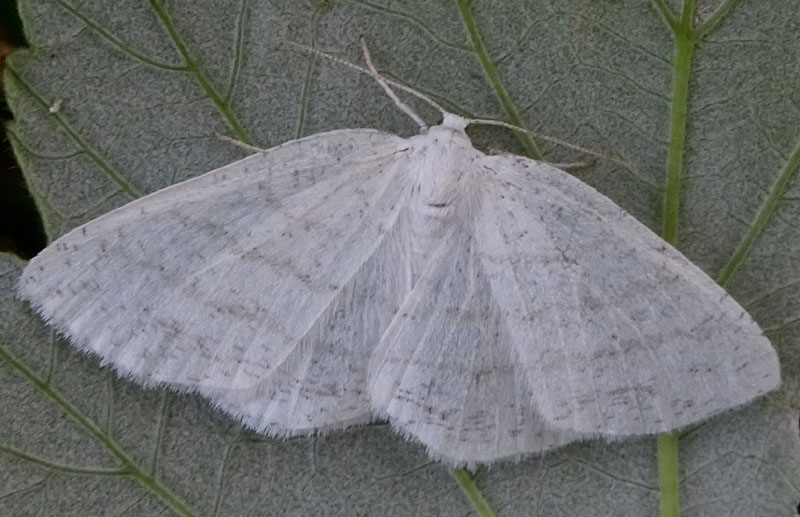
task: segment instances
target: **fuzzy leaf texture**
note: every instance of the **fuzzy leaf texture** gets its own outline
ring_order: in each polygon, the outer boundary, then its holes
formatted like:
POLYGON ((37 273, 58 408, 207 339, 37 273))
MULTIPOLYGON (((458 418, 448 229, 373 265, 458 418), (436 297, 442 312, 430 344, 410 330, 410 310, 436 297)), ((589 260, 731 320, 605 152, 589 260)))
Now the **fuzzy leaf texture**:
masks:
MULTIPOLYGON (((312 58, 285 43, 294 40, 361 63, 358 37, 365 36, 380 71, 433 97, 451 111, 467 116, 507 120, 587 148, 600 150, 630 165, 602 159, 574 172, 658 233, 664 233, 667 176, 681 163, 676 247, 730 292, 756 319, 781 355, 784 389, 754 403, 682 431, 680 438, 681 501, 684 515, 792 515, 800 498, 797 395, 800 295, 796 259, 800 254, 800 123, 799 15, 792 2, 712 1, 697 4, 692 25, 702 27, 689 68, 685 134, 674 132, 677 96, 673 76, 677 38, 658 6, 680 12, 679 2, 487 2, 237 1, 168 2, 129 0, 109 9, 106 2, 20 1, 29 47, 9 59, 3 82, 15 118, 7 131, 42 214, 50 239, 133 199, 243 157, 247 152, 217 137, 219 133, 265 148, 307 135, 338 128, 370 127, 409 137, 418 130, 370 79, 336 63, 312 58), (674 153, 676 137, 686 146, 682 156, 674 153)), ((24 263, 5 255, 0 263, 0 515, 466 515, 474 510, 446 468, 380 423, 320 437, 273 440, 250 433, 198 397, 144 389, 121 379, 58 339, 12 291, 24 263)), ((516 463, 501 463, 479 472, 475 482, 497 515, 656 515, 659 501, 655 438, 645 437, 610 443, 589 440, 516 463)), ((581 153, 493 128, 470 129, 475 146, 561 162, 585 159, 581 153)), ((437 122, 435 112, 417 107, 430 123, 437 122)))

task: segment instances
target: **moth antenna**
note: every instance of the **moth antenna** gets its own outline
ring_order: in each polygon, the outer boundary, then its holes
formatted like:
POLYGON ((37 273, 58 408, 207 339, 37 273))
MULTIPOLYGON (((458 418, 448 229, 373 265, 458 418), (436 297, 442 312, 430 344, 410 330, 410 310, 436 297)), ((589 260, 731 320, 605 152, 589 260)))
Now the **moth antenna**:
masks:
POLYGON ((257 147, 237 139, 217 132, 215 135, 220 140, 230 143, 243 149, 252 152, 257 153, 265 151, 265 149, 257 147))
MULTIPOLYGON (((420 127, 423 132, 428 128, 427 124, 410 108, 397 97, 391 87, 413 95, 443 114, 450 113, 428 96, 410 87, 380 75, 375 68, 372 62, 371 57, 363 37, 360 38, 365 59, 369 68, 364 68, 339 57, 324 52, 306 45, 287 40, 286 43, 303 51, 343 65, 374 78, 401 110, 412 118, 420 127)), ((638 178, 638 173, 624 160, 618 159, 601 152, 595 151, 506 122, 488 119, 467 119, 470 124, 493 125, 525 133, 536 138, 581 152, 599 159, 612 162, 619 165, 638 178)))
MULTIPOLYGON (((339 57, 329 54, 309 46, 291 41, 284 42, 303 51, 343 65, 359 72, 370 76, 376 79, 386 91, 387 85, 416 97, 428 104, 443 115, 448 112, 442 106, 426 95, 408 86, 391 79, 382 76, 376 71, 372 65, 371 58, 362 37, 361 39, 362 47, 365 52, 365 58, 371 69, 364 68, 339 57)), ((406 106, 401 102, 397 105, 421 126, 427 127, 423 120, 420 124, 419 118, 410 108, 404 109, 400 105, 406 106)), ((395 100, 396 96, 393 91, 387 89, 387 93, 395 100)))
POLYGON ((597 160, 592 158, 587 160, 574 162, 546 162, 550 165, 559 169, 569 172, 573 170, 588 167, 596 164, 597 160))
POLYGON ((635 175, 637 174, 628 163, 623 160, 615 158, 604 153, 593 150, 567 142, 563 140, 511 124, 506 122, 488 119, 468 119, 469 124, 475 124, 497 126, 506 128, 527 134, 535 138, 555 144, 564 147, 575 150, 598 159, 612 162, 622 166, 624 168, 635 175))
POLYGON ((406 104, 400 99, 387 83, 383 77, 379 74, 374 65, 364 37, 360 37, 360 41, 364 58, 369 70, 370 74, 373 78, 383 89, 386 93, 394 102, 396 106, 414 120, 419 126, 422 133, 427 133, 428 126, 422 118, 418 115, 406 104))

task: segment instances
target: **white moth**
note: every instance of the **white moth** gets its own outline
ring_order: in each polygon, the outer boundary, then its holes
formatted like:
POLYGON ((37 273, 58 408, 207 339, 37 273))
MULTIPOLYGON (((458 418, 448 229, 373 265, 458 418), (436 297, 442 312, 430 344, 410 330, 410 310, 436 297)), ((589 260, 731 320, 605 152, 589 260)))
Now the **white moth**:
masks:
POLYGON ((489 156, 473 147, 464 129, 471 121, 446 112, 442 123, 411 139, 369 129, 336 130, 289 142, 138 199, 67 233, 31 260, 19 282, 19 293, 78 348, 96 354, 119 372, 148 386, 164 384, 183 391, 197 391, 254 430, 281 437, 338 429, 384 417, 402 434, 424 444, 431 455, 454 465, 472 465, 549 449, 590 436, 618 437, 671 431, 747 402, 779 386, 780 376, 776 352, 745 310, 707 275, 605 196, 561 170, 521 156, 489 156))

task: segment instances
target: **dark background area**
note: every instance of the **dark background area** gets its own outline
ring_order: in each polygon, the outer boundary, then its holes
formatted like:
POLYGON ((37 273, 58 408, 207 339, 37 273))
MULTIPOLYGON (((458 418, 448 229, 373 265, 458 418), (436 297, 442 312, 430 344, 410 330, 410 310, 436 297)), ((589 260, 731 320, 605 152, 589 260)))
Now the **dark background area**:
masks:
MULTIPOLYGON (((0 73, 0 119, 3 127, 0 143, 0 251, 10 252, 24 258, 30 258, 46 245, 46 238, 43 231, 40 216, 28 191, 13 152, 5 127, 12 117, 5 98, 5 91, 2 85, 2 73, 0 73)), ((25 46, 25 41, 21 23, 17 10, 16 0, 0 0, 0 72, 7 56, 17 48, 25 46)))

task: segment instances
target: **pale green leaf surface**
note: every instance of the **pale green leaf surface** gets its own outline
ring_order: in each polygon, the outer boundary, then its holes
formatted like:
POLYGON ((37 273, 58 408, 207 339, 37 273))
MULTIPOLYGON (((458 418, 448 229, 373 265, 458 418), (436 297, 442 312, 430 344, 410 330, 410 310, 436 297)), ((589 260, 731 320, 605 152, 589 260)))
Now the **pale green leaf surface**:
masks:
MULTIPOLYGON (((429 94, 451 110, 464 115, 519 121, 542 133, 617 156, 630 164, 629 170, 605 161, 575 172, 658 232, 661 228, 671 122, 673 34, 653 4, 644 0, 477 2, 469 10, 448 1, 144 1, 19 0, 30 47, 9 59, 4 84, 16 120, 7 129, 52 238, 138 196, 228 163, 246 154, 215 135, 224 134, 264 147, 332 128, 372 127, 410 136, 416 128, 369 79, 338 64, 312 59, 283 43, 290 40, 312 45, 359 63, 358 36, 365 35, 381 72, 429 94), (486 46, 483 62, 467 29, 472 24, 486 46), (60 110, 50 115, 47 108, 61 100, 60 110)), ((473 509, 446 468, 429 461, 422 449, 378 425, 321 437, 280 441, 252 435, 196 397, 139 389, 59 341, 11 292, 23 263, 3 256, 0 269, 0 515, 469 515, 473 509)), ((679 440, 683 515, 792 515, 800 497, 800 443, 797 420, 800 331, 800 187, 797 179, 800 162, 800 15, 793 0, 700 2, 695 23, 723 14, 697 45, 691 70, 677 246, 713 277, 719 278, 765 329, 781 355, 786 386, 783 392, 685 431, 679 440)), ((476 483, 497 515, 655 515, 658 511, 658 475, 653 437, 612 443, 590 441, 515 464, 500 464, 479 473, 476 483)), ((494 127, 472 130, 476 144, 486 149, 541 154, 550 161, 582 160, 582 156, 539 140, 533 147, 494 127)), ((419 106, 431 123, 436 114, 419 106)))

